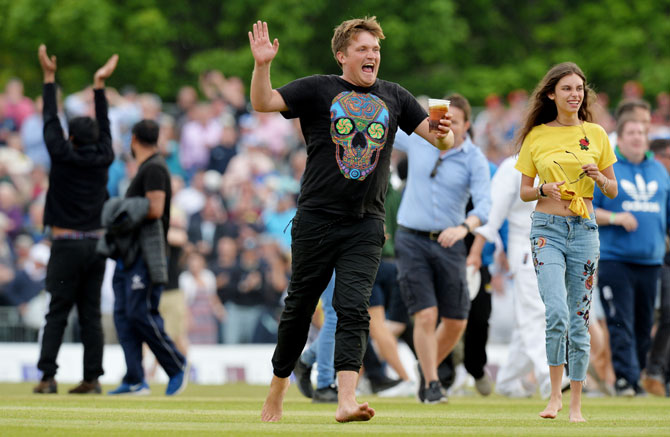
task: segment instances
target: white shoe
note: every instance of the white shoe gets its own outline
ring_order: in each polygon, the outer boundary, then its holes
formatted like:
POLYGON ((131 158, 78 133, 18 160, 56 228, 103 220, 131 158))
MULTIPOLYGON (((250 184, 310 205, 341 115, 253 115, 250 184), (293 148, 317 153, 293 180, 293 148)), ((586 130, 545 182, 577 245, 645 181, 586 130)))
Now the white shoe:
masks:
POLYGON ((377 393, 378 397, 409 397, 414 396, 417 390, 417 383, 410 380, 406 380, 392 387, 377 393))
POLYGON ((490 377, 487 371, 485 371, 483 376, 479 379, 475 379, 475 387, 478 392, 483 396, 487 396, 491 394, 492 390, 492 382, 490 377))
POLYGON ((519 399, 524 398, 528 398, 532 397, 532 393, 526 390, 520 382, 509 387, 507 387, 503 390, 496 386, 496 393, 511 398, 519 399))
POLYGON ((360 396, 369 395, 373 393, 369 379, 366 377, 362 377, 359 381, 356 390, 356 396, 360 396))

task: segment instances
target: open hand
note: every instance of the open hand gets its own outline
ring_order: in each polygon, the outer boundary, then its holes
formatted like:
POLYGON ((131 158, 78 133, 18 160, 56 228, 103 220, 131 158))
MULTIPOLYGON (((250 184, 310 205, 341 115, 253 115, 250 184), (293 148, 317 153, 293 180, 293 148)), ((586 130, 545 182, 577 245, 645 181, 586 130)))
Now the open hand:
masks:
POLYGON ((94 77, 94 87, 99 88, 96 84, 104 85, 104 81, 110 77, 114 71, 117 65, 118 59, 119 58, 117 54, 115 54, 110 57, 106 63, 95 72, 94 77))
POLYGON ((252 54, 257 64, 267 64, 271 62, 277 54, 279 43, 276 37, 271 44, 270 41, 267 23, 259 21, 253 25, 253 32, 248 32, 248 33, 252 54))
POLYGON ((57 69, 57 60, 55 54, 50 57, 48 56, 46 46, 43 44, 41 44, 38 49, 38 58, 42 69, 45 76, 49 75, 54 76, 57 69))

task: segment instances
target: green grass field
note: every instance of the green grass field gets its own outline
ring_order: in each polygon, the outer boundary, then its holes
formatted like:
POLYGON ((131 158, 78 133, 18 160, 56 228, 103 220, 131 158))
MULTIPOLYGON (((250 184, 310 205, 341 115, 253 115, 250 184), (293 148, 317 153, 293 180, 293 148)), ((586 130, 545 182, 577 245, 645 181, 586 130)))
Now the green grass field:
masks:
MULTIPOLYGON (((650 397, 630 399, 614 398, 584 398, 583 411, 588 422, 584 424, 569 424, 567 412, 568 392, 564 397, 564 409, 556 420, 541 420, 537 414, 546 405, 542 399, 511 400, 497 396, 483 398, 478 396, 452 397, 447 405, 420 405, 413 399, 383 399, 372 396, 360 398, 370 402, 378 414, 370 422, 341 424, 334 421, 334 405, 313 405, 292 386, 285 404, 284 417, 280 423, 260 423, 259 415, 267 387, 238 384, 219 386, 189 386, 185 392, 174 398, 162 396, 164 388, 158 385, 151 386, 155 395, 139 397, 114 397, 103 395, 32 395, 31 384, 0 384, 0 435, 44 436, 103 435, 197 435, 206 434, 262 436, 271 435, 374 435, 385 436, 404 435, 549 436, 582 435, 599 437, 645 435, 670 436, 670 399, 650 397)), ((71 384, 60 384, 59 393, 66 393, 71 384)))

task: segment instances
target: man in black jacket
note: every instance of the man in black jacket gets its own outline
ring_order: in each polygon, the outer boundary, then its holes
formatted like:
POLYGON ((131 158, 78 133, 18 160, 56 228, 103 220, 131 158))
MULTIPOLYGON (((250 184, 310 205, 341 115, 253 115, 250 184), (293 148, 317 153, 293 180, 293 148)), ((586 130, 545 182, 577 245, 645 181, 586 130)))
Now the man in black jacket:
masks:
POLYGON ((94 87, 96 118, 78 116, 69 122, 69 139, 65 138, 57 113, 55 75, 57 68, 56 57, 47 55, 46 46, 40 45, 38 55, 44 77, 43 100, 44 138, 52 163, 44 214, 44 225, 50 227, 53 243, 47 271, 46 287, 51 297, 44 330, 38 367, 43 373, 42 381, 32 390, 36 393, 57 393, 55 377, 57 369, 56 360, 72 305, 77 306, 84 352, 83 369, 83 381, 68 392, 81 394, 102 392, 97 378, 104 373, 102 368, 103 338, 100 309, 100 295, 105 266, 105 259, 95 253, 101 227, 100 217, 103 204, 108 196, 106 188, 108 168, 114 159, 104 82, 114 72, 119 56, 113 55, 94 75, 94 87))
MULTIPOLYGON (((164 330, 164 322, 158 311, 160 298, 167 275, 161 282, 151 274, 149 267, 156 258, 166 258, 165 248, 166 244, 159 244, 151 248, 141 245, 140 254, 132 261, 121 257, 117 259, 116 269, 113 280, 113 287, 115 296, 114 311, 114 319, 119 341, 123 349, 126 363, 127 371, 120 385, 108 393, 112 395, 149 393, 150 389, 144 378, 144 372, 142 366, 142 342, 147 344, 169 377, 165 395, 175 395, 183 391, 187 383, 186 361, 164 330)), ((163 157, 159 154, 157 143, 159 128, 158 124, 151 120, 141 120, 132 129, 131 150, 139 166, 137 173, 127 189, 125 200, 136 198, 148 199, 148 209, 142 223, 141 228, 161 223, 163 232, 160 243, 165 243, 169 226, 171 191, 170 175, 163 157)))

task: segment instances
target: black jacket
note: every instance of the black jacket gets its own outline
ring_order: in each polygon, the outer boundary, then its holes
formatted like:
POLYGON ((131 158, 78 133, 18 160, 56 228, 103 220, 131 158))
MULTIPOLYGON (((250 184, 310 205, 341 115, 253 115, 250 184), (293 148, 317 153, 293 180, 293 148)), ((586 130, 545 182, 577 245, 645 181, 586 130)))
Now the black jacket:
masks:
POLYGON ((97 251, 104 256, 121 260, 126 267, 132 266, 141 252, 147 266, 152 283, 157 284, 164 284, 168 282, 166 245, 162 221, 158 219, 152 220, 144 220, 149 210, 149 199, 142 197, 122 198, 112 198, 105 202, 102 212, 102 224, 106 229, 104 236, 98 242, 97 251))
POLYGON ((43 115, 44 125, 43 130, 44 138, 52 163, 49 178, 49 188, 47 193, 44 214, 44 225, 55 226, 82 231, 96 230, 101 228, 100 216, 103 204, 109 197, 106 187, 108 176, 108 169, 114 159, 107 104, 103 88, 94 90, 96 117, 99 128, 99 138, 97 143, 74 146, 71 141, 66 139, 57 113, 56 88, 54 83, 45 83, 43 89, 43 115))

